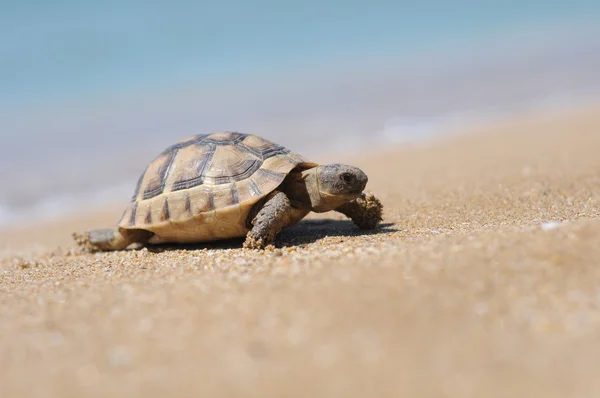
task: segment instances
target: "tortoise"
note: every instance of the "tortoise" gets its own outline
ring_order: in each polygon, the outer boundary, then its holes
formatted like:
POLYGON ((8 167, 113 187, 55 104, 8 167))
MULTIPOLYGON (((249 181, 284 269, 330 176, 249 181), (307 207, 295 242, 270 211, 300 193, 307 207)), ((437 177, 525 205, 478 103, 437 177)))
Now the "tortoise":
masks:
POLYGON ((382 218, 382 204, 373 194, 364 192, 368 179, 366 174, 357 167, 341 164, 320 165, 282 146, 256 135, 227 131, 215 133, 195 135, 169 146, 149 164, 139 179, 133 196, 115 227, 72 234, 77 243, 90 251, 122 250, 135 243, 145 245, 168 243, 195 243, 245 237, 243 248, 258 249, 271 248, 280 231, 304 218, 311 211, 319 213, 334 210, 348 216, 360 229, 374 229, 382 218))

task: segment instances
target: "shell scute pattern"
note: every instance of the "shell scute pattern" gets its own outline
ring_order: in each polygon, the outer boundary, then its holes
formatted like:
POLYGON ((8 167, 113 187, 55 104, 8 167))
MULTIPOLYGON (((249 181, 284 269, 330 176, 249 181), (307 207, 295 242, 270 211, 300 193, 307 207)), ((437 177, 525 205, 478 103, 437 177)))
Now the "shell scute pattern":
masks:
POLYGON ((204 183, 211 185, 215 185, 226 184, 247 178, 261 167, 263 160, 255 155, 245 152, 238 147, 233 145, 229 146, 217 146, 209 166, 204 174, 204 183))
POLYGON ((119 222, 121 228, 138 228, 154 231, 159 241, 194 241, 200 234, 206 238, 220 239, 226 237, 242 236, 246 231, 246 218, 253 204, 276 188, 294 167, 311 167, 315 164, 281 146, 259 137, 235 132, 225 132, 192 136, 169 147, 150 163, 138 181, 133 198, 119 222))
POLYGON ((165 182, 165 187, 172 191, 188 189, 197 185, 201 184, 206 172, 206 170, 214 155, 215 149, 215 145, 202 145, 195 143, 177 150, 177 157, 180 161, 173 164, 170 174, 165 182))
MULTIPOLYGON (((142 199, 149 199, 159 195, 164 191, 165 177, 175 159, 176 152, 172 151, 161 154, 155 161, 150 164, 144 174, 144 178, 141 185, 144 186, 142 194, 142 199)), ((141 195, 138 192, 138 197, 141 195)))

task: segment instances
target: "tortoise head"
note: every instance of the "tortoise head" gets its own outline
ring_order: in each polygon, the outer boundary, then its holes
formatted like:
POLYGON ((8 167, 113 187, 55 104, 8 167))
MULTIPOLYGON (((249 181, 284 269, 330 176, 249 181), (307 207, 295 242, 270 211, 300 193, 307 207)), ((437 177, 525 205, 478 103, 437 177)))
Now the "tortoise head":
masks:
POLYGON ((367 175, 360 169, 356 167, 342 164, 331 164, 319 166, 312 170, 312 178, 307 179, 307 186, 312 204, 312 210, 316 212, 323 212, 332 210, 350 201, 360 197, 365 188, 368 181, 367 175))

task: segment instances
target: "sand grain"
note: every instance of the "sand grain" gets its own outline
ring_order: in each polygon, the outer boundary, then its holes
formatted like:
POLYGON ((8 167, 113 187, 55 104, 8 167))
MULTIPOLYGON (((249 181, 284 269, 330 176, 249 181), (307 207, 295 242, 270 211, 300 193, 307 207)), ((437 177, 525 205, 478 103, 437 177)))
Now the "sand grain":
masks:
POLYGON ((241 249, 241 241, 198 247, 85 254, 75 252, 70 233, 83 227, 102 227, 108 212, 0 232, 5 248, 0 264, 0 388, 9 396, 343 396, 407 396, 490 397, 511 396, 580 397, 600 394, 598 332, 600 328, 600 138, 600 107, 560 115, 531 116, 497 125, 479 134, 464 135, 425 146, 392 149, 347 160, 364 168, 370 178, 369 187, 384 203, 384 220, 378 231, 363 233, 339 215, 313 216, 283 233, 278 250, 266 252, 241 249))

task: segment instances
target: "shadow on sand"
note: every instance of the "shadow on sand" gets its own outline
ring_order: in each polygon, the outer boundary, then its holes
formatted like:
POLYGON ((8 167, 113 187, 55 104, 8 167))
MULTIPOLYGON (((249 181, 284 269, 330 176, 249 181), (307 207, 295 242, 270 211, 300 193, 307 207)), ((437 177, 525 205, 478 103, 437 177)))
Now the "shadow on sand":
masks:
MULTIPOLYGON (((283 230, 278 237, 275 243, 275 247, 284 247, 301 246, 315 242, 326 237, 347 237, 371 235, 384 234, 389 234, 400 230, 393 228, 394 223, 381 223, 375 230, 362 230, 358 228, 349 220, 316 219, 318 220, 303 220, 296 224, 283 230)), ((148 251, 157 252, 168 250, 186 250, 215 249, 238 249, 242 247, 245 238, 235 238, 216 242, 193 244, 165 244, 148 246, 148 251)))

